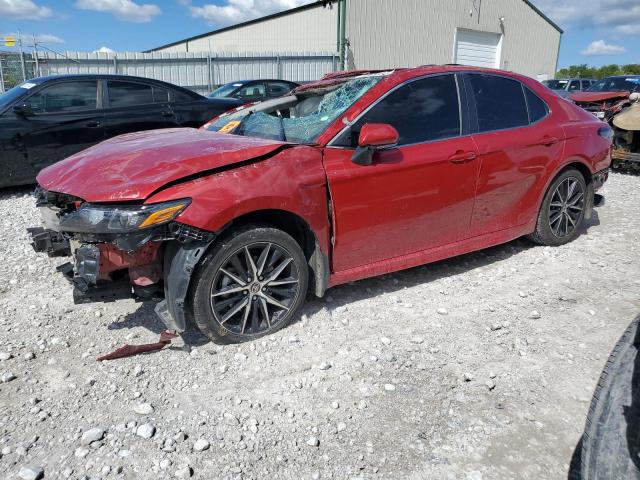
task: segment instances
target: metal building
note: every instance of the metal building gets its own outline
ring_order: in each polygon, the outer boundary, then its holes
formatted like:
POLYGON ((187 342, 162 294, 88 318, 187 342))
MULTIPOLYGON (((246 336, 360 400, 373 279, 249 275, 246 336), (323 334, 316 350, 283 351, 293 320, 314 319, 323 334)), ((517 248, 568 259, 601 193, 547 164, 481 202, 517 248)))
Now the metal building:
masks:
POLYGON ((336 51, 343 55, 345 68, 362 69, 454 63, 506 69, 525 74, 541 80, 553 77, 556 69, 562 30, 528 0, 323 0, 265 17, 171 43, 151 50, 163 52, 187 52, 336 51))

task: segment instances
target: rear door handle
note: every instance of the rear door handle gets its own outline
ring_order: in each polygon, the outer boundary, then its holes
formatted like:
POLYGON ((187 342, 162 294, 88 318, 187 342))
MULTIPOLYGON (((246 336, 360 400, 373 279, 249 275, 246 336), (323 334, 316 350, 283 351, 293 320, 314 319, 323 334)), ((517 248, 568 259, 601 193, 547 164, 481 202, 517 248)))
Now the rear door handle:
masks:
POLYGON ((559 139, 556 137, 545 136, 542 140, 535 144, 536 145, 547 146, 551 146, 556 144, 559 143, 559 139))
POLYGON ((469 151, 463 151, 459 150, 454 154, 449 157, 449 162, 457 164, 468 162, 474 160, 476 156, 475 152, 469 151))
POLYGON ((101 126, 101 125, 100 121, 96 121, 90 121, 85 124, 86 127, 91 128, 97 128, 101 126))
POLYGON ((176 115, 171 111, 165 110, 161 112, 161 115, 164 117, 171 117, 176 115))

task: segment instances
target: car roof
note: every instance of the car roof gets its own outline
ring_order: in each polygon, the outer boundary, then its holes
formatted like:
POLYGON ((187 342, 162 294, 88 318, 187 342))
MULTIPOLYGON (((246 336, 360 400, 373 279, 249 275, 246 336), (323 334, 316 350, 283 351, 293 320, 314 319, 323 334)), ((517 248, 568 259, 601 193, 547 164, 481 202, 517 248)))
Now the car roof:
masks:
POLYGON ((149 82, 179 90, 193 96, 200 96, 200 95, 192 91, 170 83, 150 78, 126 75, 108 74, 65 74, 61 75, 56 75, 36 77, 27 81, 31 83, 40 84, 51 81, 78 80, 110 80, 133 81, 149 82))
POLYGON ((253 82, 259 82, 263 81, 282 82, 294 84, 298 84, 298 82, 280 79, 253 79, 251 80, 240 80, 228 82, 222 85, 225 85, 242 84, 242 85, 253 82))
POLYGON ((509 71, 482 67, 468 66, 456 64, 446 64, 444 65, 426 65, 417 67, 405 68, 397 68, 366 70, 358 70, 338 72, 334 72, 324 75, 321 80, 302 85, 293 90, 296 92, 301 92, 338 84, 343 83, 352 78, 379 75, 387 75, 388 78, 405 78, 407 79, 424 75, 444 73, 469 72, 495 74, 508 76, 514 78, 522 78, 525 76, 509 71))

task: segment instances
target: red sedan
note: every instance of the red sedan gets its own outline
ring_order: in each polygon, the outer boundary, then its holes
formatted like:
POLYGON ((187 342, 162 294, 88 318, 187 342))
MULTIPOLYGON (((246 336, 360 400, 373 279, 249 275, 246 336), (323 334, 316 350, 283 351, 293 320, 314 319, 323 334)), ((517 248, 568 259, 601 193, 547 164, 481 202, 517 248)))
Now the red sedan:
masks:
POLYGON ((172 330, 184 331, 192 321, 215 342, 237 342, 255 338, 282 328, 296 316, 309 289, 321 297, 329 287, 446 258, 503 243, 525 235, 543 245, 561 245, 576 238, 601 196, 594 193, 605 182, 610 161, 610 128, 582 109, 557 96, 536 81, 514 73, 458 66, 431 67, 338 74, 299 88, 287 96, 257 104, 217 117, 199 130, 185 128, 129 134, 103 142, 40 172, 38 200, 46 228, 31 229, 35 249, 54 255, 73 255, 73 261, 60 268, 73 283, 76 302, 112 300, 128 296, 159 301, 156 311, 172 330))

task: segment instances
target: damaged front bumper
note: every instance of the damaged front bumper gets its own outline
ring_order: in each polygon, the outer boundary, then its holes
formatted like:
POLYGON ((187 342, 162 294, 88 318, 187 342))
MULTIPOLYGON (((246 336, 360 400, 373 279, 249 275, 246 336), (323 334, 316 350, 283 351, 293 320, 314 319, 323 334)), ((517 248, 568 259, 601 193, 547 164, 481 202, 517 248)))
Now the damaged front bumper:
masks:
POLYGON ((215 234, 180 223, 174 220, 139 231, 121 233, 85 232, 64 231, 59 225, 69 210, 75 214, 74 208, 64 209, 58 205, 40 201, 39 205, 45 227, 28 228, 34 250, 52 257, 72 257, 71 261, 56 268, 73 284, 73 298, 75 303, 108 302, 129 298, 139 301, 150 300, 160 302, 156 310, 169 329, 183 332, 187 326, 185 302, 191 275, 197 263, 215 237, 215 234))

